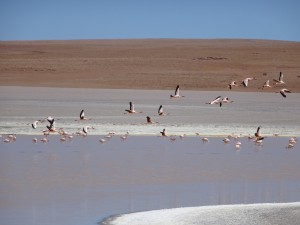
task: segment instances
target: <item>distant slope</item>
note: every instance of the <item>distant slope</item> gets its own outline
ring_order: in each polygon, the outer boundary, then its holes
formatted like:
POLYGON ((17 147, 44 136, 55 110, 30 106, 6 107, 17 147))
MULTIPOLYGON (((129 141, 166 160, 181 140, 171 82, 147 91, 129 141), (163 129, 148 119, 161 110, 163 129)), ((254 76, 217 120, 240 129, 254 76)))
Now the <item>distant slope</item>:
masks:
POLYGON ((121 88, 144 89, 174 89, 176 85, 180 84, 182 89, 201 90, 226 90, 229 82, 236 79, 239 83, 243 78, 254 76, 258 79, 250 83, 249 88, 245 89, 241 87, 234 89, 240 91, 257 91, 268 78, 272 84, 273 78, 277 79, 280 71, 284 73, 285 86, 295 92, 300 92, 300 42, 292 42, 265 40, 232 40, 170 39, 134 39, 130 40, 85 40, 63 41, 24 41, 0 42, 0 85, 21 86, 75 87, 90 88, 121 88))

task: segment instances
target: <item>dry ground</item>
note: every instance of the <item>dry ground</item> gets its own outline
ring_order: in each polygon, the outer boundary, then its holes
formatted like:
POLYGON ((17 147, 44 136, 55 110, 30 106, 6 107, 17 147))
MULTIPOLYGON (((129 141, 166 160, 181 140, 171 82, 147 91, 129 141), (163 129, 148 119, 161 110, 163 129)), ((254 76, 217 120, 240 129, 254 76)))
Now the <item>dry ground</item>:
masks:
MULTIPOLYGON (((22 41, 0 42, 0 86, 29 86, 103 88, 157 89, 174 89, 178 83, 182 89, 197 90, 226 90, 229 82, 236 79, 239 83, 243 78, 254 76, 258 79, 250 83, 249 89, 241 87, 234 89, 240 91, 257 91, 267 79, 277 78, 280 71, 284 73, 285 86, 295 92, 300 92, 300 42, 293 42, 262 40, 200 40, 194 39, 190 40, 174 39, 139 39, 135 40, 85 40, 63 41, 22 41)), ((276 91, 274 89, 264 91, 276 91)))

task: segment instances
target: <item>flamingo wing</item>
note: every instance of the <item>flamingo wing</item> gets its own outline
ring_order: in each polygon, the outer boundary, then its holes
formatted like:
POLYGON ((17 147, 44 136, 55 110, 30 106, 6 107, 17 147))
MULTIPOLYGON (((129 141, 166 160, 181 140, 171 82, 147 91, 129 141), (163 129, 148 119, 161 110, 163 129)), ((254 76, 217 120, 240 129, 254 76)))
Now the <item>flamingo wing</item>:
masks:
POLYGON ((80 115, 80 119, 84 119, 84 110, 81 110, 80 115))
POLYGON ((178 96, 179 94, 179 85, 177 85, 175 92, 175 96, 178 96))

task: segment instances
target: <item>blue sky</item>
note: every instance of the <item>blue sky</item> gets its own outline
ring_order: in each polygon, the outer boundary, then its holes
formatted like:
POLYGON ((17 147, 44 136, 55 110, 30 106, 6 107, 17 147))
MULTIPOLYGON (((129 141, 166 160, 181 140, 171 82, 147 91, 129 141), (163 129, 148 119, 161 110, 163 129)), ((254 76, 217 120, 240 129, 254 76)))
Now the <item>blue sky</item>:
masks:
POLYGON ((0 40, 34 40, 99 39, 147 38, 243 38, 300 41, 300 1, 295 0, 190 0, 0 0, 0 40))

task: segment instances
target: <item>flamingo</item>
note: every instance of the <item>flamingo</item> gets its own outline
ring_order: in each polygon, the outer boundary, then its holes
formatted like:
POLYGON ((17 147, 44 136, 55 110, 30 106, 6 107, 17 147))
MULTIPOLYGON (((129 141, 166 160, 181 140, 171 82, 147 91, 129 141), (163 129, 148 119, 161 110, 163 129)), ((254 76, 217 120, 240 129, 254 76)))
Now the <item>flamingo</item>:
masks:
POLYGON ((130 100, 129 104, 130 108, 125 110, 127 112, 130 114, 137 113, 141 113, 143 112, 139 112, 135 111, 134 106, 134 105, 130 100))
POLYGON ((259 126, 257 129, 256 133, 254 134, 256 138, 254 140, 255 143, 260 144, 263 142, 261 141, 265 138, 262 136, 261 137, 260 131, 261 127, 259 126))
POLYGON ((203 141, 203 143, 209 142, 209 139, 207 137, 203 137, 201 140, 203 141))
POLYGON ((66 138, 65 137, 61 137, 60 140, 61 142, 65 142, 66 140, 66 138))
POLYGON ((218 96, 217 98, 210 102, 206 103, 207 104, 219 104, 220 106, 221 107, 223 103, 230 103, 234 102, 228 99, 230 98, 227 97, 221 98, 221 96, 218 96))
POLYGON ((254 134, 256 138, 260 138, 261 137, 260 132, 261 127, 259 126, 257 129, 256 133, 254 134))
POLYGON ((153 123, 151 119, 152 118, 148 116, 146 117, 147 121, 147 124, 152 124, 153 123))
POLYGON ((4 138, 4 143, 10 143, 12 141, 10 139, 6 138, 5 140, 4 138))
POLYGON ((92 128, 93 130, 94 128, 90 126, 84 126, 82 129, 83 132, 86 136, 88 134, 88 130, 92 128))
POLYGON ((53 119, 53 122, 49 123, 51 124, 46 126, 49 132, 55 132, 56 130, 55 126, 55 122, 53 119))
POLYGON ((241 142, 236 142, 235 146, 236 150, 239 150, 241 146, 241 142))
POLYGON ((292 149, 294 146, 294 144, 290 143, 289 142, 286 148, 288 149, 292 149))
POLYGON ((232 81, 228 86, 231 91, 232 87, 236 86, 240 86, 235 82, 237 81, 232 81))
POLYGON ((245 78, 242 82, 241 84, 245 87, 248 87, 249 81, 254 80, 256 80, 256 78, 252 77, 248 77, 250 78, 245 78))
POLYGON ((176 136, 171 135, 173 136, 170 137, 170 141, 172 141, 172 142, 176 140, 176 136))
POLYGON ((222 99, 222 103, 231 103, 234 102, 228 99, 230 98, 226 97, 225 97, 222 99))
POLYGON ((163 107, 164 106, 160 105, 158 111, 158 115, 161 116, 168 115, 163 112, 163 107))
POLYGON ((267 80, 262 87, 263 89, 266 88, 271 88, 273 86, 270 86, 269 81, 270 80, 267 80))
MULTIPOLYGON (((286 95, 286 93, 291 93, 291 91, 287 89, 284 88, 279 91, 279 92, 284 98, 288 97, 286 95)), ((276 93, 278 93, 277 91, 276 93)))
MULTIPOLYGON (((81 110, 79 117, 81 121, 84 120, 89 120, 89 119, 85 117, 85 113, 84 110, 81 110)), ((77 121, 76 119, 75 121, 77 121)))
POLYGON ((179 135, 180 139, 182 139, 187 135, 185 134, 181 134, 179 135))
POLYGON ((38 120, 36 121, 34 121, 31 125, 33 129, 36 129, 37 128, 37 124, 41 121, 38 120))
POLYGON ((224 138, 222 141, 226 144, 230 142, 230 139, 228 138, 224 138))
POLYGON ((170 98, 177 98, 184 97, 186 96, 181 96, 179 93, 179 86, 178 84, 175 90, 175 94, 174 95, 170 95, 170 98))
POLYGON ((293 144, 297 143, 297 139, 293 137, 289 139, 289 143, 293 144))
POLYGON ((115 135, 113 135, 109 133, 107 133, 109 134, 104 137, 107 139, 109 139, 113 137, 115 135))
POLYGON ((210 105, 215 104, 220 104, 220 108, 222 105, 222 101, 221 96, 218 96, 218 97, 211 101, 206 103, 207 104, 212 104, 210 105))
POLYGON ((40 141, 44 143, 47 143, 49 140, 45 137, 40 140, 40 141))
POLYGON ((166 130, 164 128, 162 132, 160 132, 162 136, 168 136, 166 134, 166 130))
POLYGON ((50 115, 47 119, 47 120, 50 124, 46 126, 49 132, 55 132, 56 131, 55 126, 55 122, 54 117, 53 119, 50 115))
POLYGON ((121 136, 120 137, 122 141, 126 140, 128 138, 129 132, 127 130, 126 134, 125 134, 121 136))
POLYGON ((262 136, 258 137, 254 140, 255 143, 260 144, 261 144, 264 138, 265 137, 260 137, 262 136))
POLYGON ((69 134, 67 132, 62 129, 64 128, 60 128, 58 132, 59 134, 63 136, 67 136, 69 134))
POLYGON ((68 137, 69 141, 73 139, 73 137, 75 136, 71 135, 66 136, 68 137))
POLYGON ((281 84, 285 84, 285 82, 283 80, 283 73, 281 72, 280 71, 278 80, 276 79, 272 79, 275 81, 275 85, 281 84))
POLYGON ((49 117, 48 115, 47 120, 50 124, 54 122, 54 118, 50 116, 49 117))
POLYGON ((98 141, 103 144, 104 143, 106 142, 106 139, 103 139, 103 138, 98 141))

